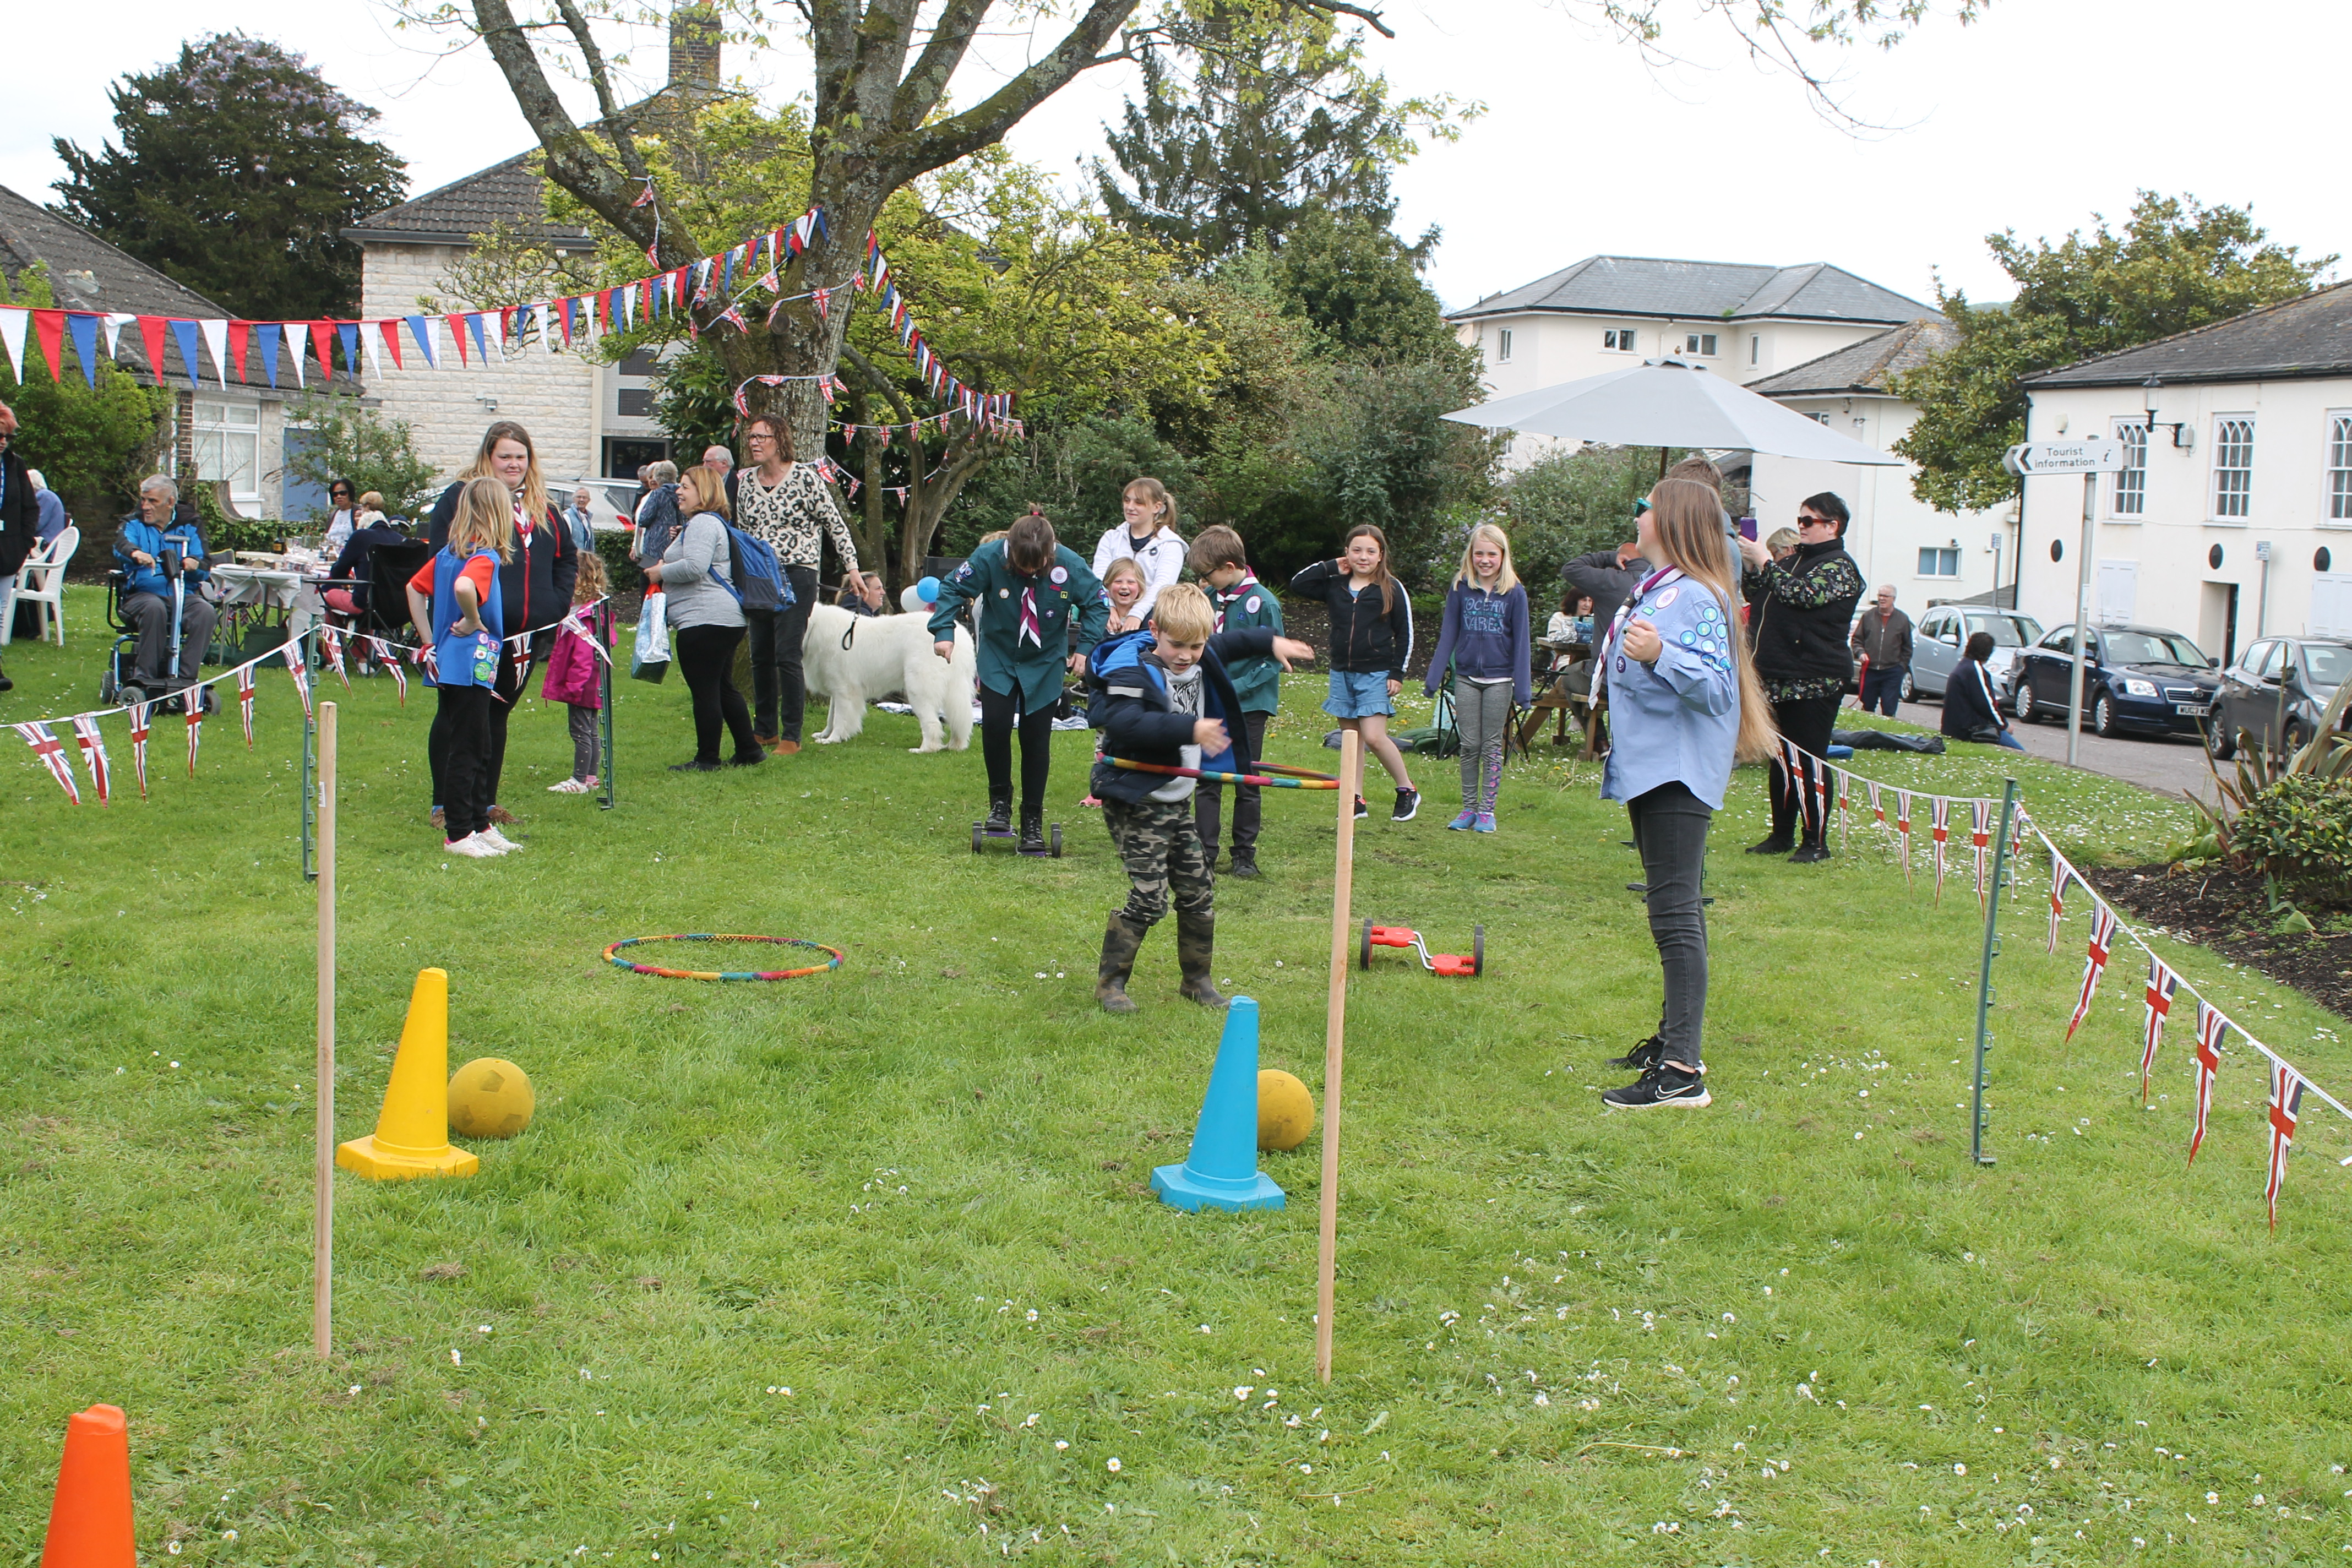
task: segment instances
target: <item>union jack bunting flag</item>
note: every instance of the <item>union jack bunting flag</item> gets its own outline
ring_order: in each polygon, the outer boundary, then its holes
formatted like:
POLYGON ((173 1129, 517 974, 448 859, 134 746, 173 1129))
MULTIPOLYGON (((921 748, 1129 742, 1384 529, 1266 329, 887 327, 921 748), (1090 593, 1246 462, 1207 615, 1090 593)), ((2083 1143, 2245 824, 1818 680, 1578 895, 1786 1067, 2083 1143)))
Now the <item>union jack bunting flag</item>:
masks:
POLYGON ((2207 1129, 2214 1080, 2218 1072, 2220 1046, 2231 1026, 2225 1016, 2200 998, 2199 1002, 2196 1046, 2194 1051, 2195 1091, 2195 1112, 2189 1162, 2192 1165, 2207 1129))
POLYGON ((320 629, 320 647, 323 662, 341 678, 348 689, 349 681, 344 653, 344 637, 340 628, 326 626, 320 629))
POLYGON ((203 716, 205 688, 200 686, 184 689, 184 697, 186 708, 187 755, 189 775, 193 779, 195 774, 195 766, 200 742, 200 731, 203 716))
POLYGON ((1948 818, 1951 802, 1943 796, 1932 797, 1931 816, 1931 833, 1934 881, 1934 902, 1939 903, 1941 886, 1947 870, 1947 848, 1949 832, 1948 818))
POLYGON ((74 716, 72 721, 84 763, 102 805, 110 804, 110 765, 95 716, 87 714, 74 716))
POLYGON ((152 703, 140 702, 130 706, 129 712, 135 773, 142 800, 147 797, 147 746, 150 735, 150 715, 152 703))
POLYGON ((1835 804, 1838 816, 1841 852, 1845 848, 1847 829, 1851 808, 1849 799, 1851 777, 1843 769, 1835 769, 1835 804))
POLYGON ((2117 919, 2106 905, 2095 901, 2093 926, 2086 951, 2086 965, 2081 980, 2077 1001, 2067 1029, 2066 1039, 2070 1041, 2089 1009, 2104 970, 2110 957, 2117 919))
POLYGON ((2069 883, 2079 883, 2080 879, 2071 866, 2053 848, 2052 854, 2053 868, 2050 901, 2051 910, 2045 951, 2053 953, 2057 951, 2057 942, 2060 926, 2064 912, 2063 897, 2069 883))
POLYGON ((249 663, 236 669, 241 720, 244 735, 249 750, 254 747, 253 719, 255 700, 254 666, 249 663))
POLYGON ((307 668, 299 637, 289 637, 282 647, 284 660, 298 691, 307 720, 312 716, 312 706, 307 668))
POLYGON ((2160 960, 2151 957, 2149 963, 2149 975, 2145 994, 2146 1015, 2144 1022, 2143 1076, 2143 1104, 2147 1101, 2152 1068, 2178 983, 2178 976, 2160 960))
POLYGON ((2270 1152, 2265 1194, 2270 1228, 2275 1231, 2277 1197, 2284 1174, 2288 1152, 2296 1129, 2304 1082, 2294 1069, 2284 1062, 2273 1059, 2271 1064, 2271 1096, 2267 1112, 2270 1133, 2270 1152))
POLYGON ((1811 769, 1813 790, 1813 826, 1816 832, 1825 837, 1830 799, 1829 765, 1825 763, 1814 763, 1811 769))
POLYGON ((71 804, 79 805, 80 799, 70 766, 64 756, 62 744, 44 721, 16 722, 11 726, 32 748, 67 795, 71 804))
POLYGON ((1988 894, 1988 854, 1990 839, 1992 802, 1979 799, 1971 803, 1972 818, 1971 843, 1973 852, 1976 891, 1981 910, 1985 904, 1988 894))
POLYGON ((1899 840, 1902 868, 1907 883, 1911 878, 1911 815, 1912 796, 1908 791, 1896 790, 1897 814, 1896 826, 1899 840))
POLYGON ((1885 815, 1879 783, 1865 780, 1870 805, 1875 824, 1883 826, 1885 822, 1885 815))

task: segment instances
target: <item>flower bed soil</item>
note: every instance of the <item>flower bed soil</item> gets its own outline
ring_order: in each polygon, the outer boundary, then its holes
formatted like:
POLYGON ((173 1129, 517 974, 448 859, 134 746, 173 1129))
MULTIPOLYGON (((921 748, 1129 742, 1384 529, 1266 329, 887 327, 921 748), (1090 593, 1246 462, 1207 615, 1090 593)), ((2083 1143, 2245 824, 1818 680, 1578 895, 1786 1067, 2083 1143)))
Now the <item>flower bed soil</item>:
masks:
POLYGON ((2261 874, 2225 868, 2208 870, 2149 866, 2116 868, 2085 868, 2082 873, 2102 896, 2140 921, 2210 949, 2295 989, 2340 1016, 2352 1017, 2352 931, 2275 935, 2261 874))

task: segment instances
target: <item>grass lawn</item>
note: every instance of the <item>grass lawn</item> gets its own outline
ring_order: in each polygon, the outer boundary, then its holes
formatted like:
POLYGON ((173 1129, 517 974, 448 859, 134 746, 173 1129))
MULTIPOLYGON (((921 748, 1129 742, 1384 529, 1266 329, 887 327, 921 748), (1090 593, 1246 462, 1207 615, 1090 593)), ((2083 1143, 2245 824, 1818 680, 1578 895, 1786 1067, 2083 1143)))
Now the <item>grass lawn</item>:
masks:
MULTIPOLYGON (((454 1057, 511 1056, 537 1082, 538 1121, 464 1182, 339 1185, 337 1357, 309 1353, 314 895, 298 875, 299 707, 273 669, 248 754, 232 710, 213 720, 194 783, 173 720, 158 724, 152 800, 72 809, 22 748, 6 762, 0 871, 12 967, 0 1123, 0 1552, 37 1561, 66 1415, 98 1400, 129 1410, 142 1556, 219 1564, 819 1563, 1941 1564, 2339 1561, 2351 1536, 2346 1127, 2311 1099, 2273 1236, 2263 1227, 2260 1058, 2228 1058, 2205 1153, 2186 1171, 2189 1024, 2174 1022, 2151 1113, 2136 1096, 2141 966, 2120 950, 2090 1023, 2062 1046, 2088 912, 2079 900, 2055 959, 2029 879, 1998 964, 1991 1168, 1968 1163, 1967 1063, 1979 927, 1962 855, 1939 908, 1873 842, 1813 869, 1739 854, 1762 830, 1760 775, 1743 770, 1715 833, 1709 1111, 1604 1116, 1601 1062, 1649 1031, 1658 981, 1619 810, 1551 755, 1512 766, 1494 837, 1448 834, 1454 764, 1423 759, 1422 820, 1359 836, 1357 910, 1461 952, 1486 923, 1486 976, 1436 981, 1393 951, 1352 981, 1336 1380, 1311 1375, 1319 1139, 1267 1163, 1291 1206, 1245 1217, 1179 1215, 1147 1194, 1150 1167, 1181 1159, 1218 1036, 1217 1018, 1177 1001, 1171 931, 1147 943, 1128 1022, 1094 1010, 1091 963, 1124 879, 1081 794, 1087 735, 1057 737, 1058 862, 971 854, 979 753, 911 756, 913 721, 875 714, 860 740, 740 773, 674 777, 689 730, 679 685, 624 690, 619 808, 544 794, 570 760, 560 710, 517 714, 504 799, 526 817, 529 852, 494 863, 448 862, 425 822, 427 695, 362 680, 343 702, 341 1136, 370 1131, 415 969, 450 971, 454 1057), (704 985, 624 974, 598 958, 617 936, 709 929, 811 936, 847 950, 840 973, 778 985, 704 985)), ((1320 1086, 1332 844, 1328 795, 1268 792, 1263 881, 1220 887, 1218 973, 1265 1008, 1264 1059, 1320 1086)), ((2186 835, 2186 807, 2015 755, 1961 746, 1947 758, 1864 757, 1875 777, 1994 795, 2008 767, 2070 854, 2137 861, 2186 835)), ((2168 955, 2334 1090, 2352 1086, 2338 1019, 2193 948, 2168 955)), ((100 605, 76 593, 73 649, 9 648, 11 720, 94 702, 100 605)), ((1273 756, 1319 759, 1318 674, 1291 679, 1273 756)))

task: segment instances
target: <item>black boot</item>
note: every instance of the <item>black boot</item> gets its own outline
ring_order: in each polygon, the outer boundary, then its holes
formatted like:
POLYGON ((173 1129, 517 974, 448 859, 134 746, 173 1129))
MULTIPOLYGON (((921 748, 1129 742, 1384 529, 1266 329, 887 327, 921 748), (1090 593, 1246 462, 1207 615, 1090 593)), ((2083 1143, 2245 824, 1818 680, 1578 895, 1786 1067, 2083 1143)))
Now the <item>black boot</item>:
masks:
POLYGON ((1045 855, 1047 851, 1041 807, 1024 805, 1022 810, 1018 852, 1026 855, 1045 855))
POLYGON ((1795 847, 1793 837, 1785 831, 1776 829, 1764 839, 1754 845, 1748 847, 1747 852, 1753 854, 1787 854, 1795 847))
POLYGON ((1828 860, 1831 857, 1822 834, 1808 830, 1798 847, 1789 859, 1794 864, 1813 864, 1828 860))
POLYGON ((992 790, 984 830, 991 835, 1010 833, 1012 825, 1012 795, 1010 790, 1000 792, 992 790))
POLYGON ((1254 847, 1237 847, 1232 851, 1229 875, 1244 879, 1258 878, 1262 873, 1255 860, 1254 847))
POLYGON ((1229 1005, 1229 1000, 1217 991, 1212 978, 1214 921, 1213 914, 1178 912, 1178 953, 1182 978, 1179 994, 1207 1007, 1222 1010, 1229 1005))
POLYGON ((1132 922, 1122 910, 1109 914, 1098 969, 1096 997, 1104 1011, 1117 1014, 1130 1013, 1138 1009, 1124 989, 1149 927, 1132 922))

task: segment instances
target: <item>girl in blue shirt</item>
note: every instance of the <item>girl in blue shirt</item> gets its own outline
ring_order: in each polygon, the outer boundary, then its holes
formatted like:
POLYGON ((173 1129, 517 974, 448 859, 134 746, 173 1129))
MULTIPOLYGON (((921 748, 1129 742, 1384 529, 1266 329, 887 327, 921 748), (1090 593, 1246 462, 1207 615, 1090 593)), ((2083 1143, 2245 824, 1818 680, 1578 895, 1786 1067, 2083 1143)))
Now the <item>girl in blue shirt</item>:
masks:
POLYGON ((1513 701, 1524 706, 1531 700, 1531 627, 1526 591, 1512 567, 1508 538, 1500 528, 1483 522, 1471 530, 1460 569, 1449 591, 1439 639, 1432 654, 1425 683, 1426 693, 1434 696, 1450 663, 1461 745, 1462 812, 1446 826, 1452 830, 1496 831, 1494 808, 1507 748, 1506 728, 1513 701))
POLYGON ((1595 650, 1593 693, 1610 703, 1612 744, 1603 773, 1602 796, 1625 802, 1645 872, 1649 921, 1664 971, 1664 996, 1658 1030, 1611 1065, 1640 1069, 1638 1082, 1601 1096, 1610 1109, 1708 1106, 1701 1044, 1706 989, 1706 939, 1700 887, 1708 829, 1736 761, 1767 758, 1776 742, 1769 707, 1749 662, 1723 542, 1723 514, 1717 491, 1702 481, 1661 479, 1638 521, 1640 554, 1662 564, 1641 579, 1595 650))
POLYGON ((443 548, 410 580, 406 589, 412 616, 433 656, 432 673, 437 704, 431 743, 445 755, 441 788, 446 852, 468 858, 494 858, 520 848, 489 824, 488 776, 491 755, 491 710, 500 668, 505 620, 498 568, 514 556, 513 500, 504 481, 487 476, 465 481, 443 548))

